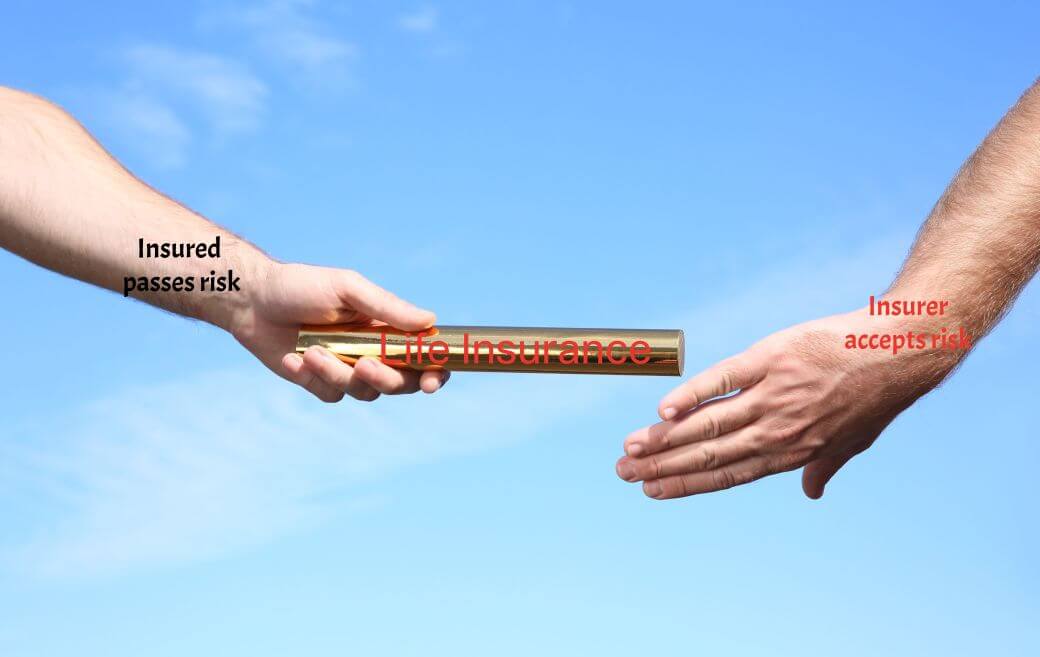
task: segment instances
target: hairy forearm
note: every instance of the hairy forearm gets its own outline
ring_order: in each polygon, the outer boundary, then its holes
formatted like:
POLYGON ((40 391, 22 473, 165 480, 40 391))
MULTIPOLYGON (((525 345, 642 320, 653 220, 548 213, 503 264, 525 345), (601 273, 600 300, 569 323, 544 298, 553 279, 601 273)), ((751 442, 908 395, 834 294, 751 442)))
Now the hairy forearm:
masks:
MULTIPOLYGON (((71 116, 47 101, 28 94, 0 87, 0 246, 52 270, 123 294, 125 277, 188 276, 200 278, 232 268, 247 288, 267 269, 270 260, 255 247, 149 187, 123 168, 71 116), (173 259, 139 258, 138 239, 148 242, 212 243, 217 236, 221 236, 220 260, 195 258, 173 259)), ((239 308, 246 303, 246 294, 196 290, 190 291, 135 291, 132 296, 173 312, 228 327, 239 308)))
POLYGON ((1040 86, 1039 82, 1028 90, 965 163, 939 201, 921 230, 911 253, 889 292, 888 297, 941 299, 950 301, 950 314, 978 340, 993 327, 1037 270, 1040 259, 1040 86))

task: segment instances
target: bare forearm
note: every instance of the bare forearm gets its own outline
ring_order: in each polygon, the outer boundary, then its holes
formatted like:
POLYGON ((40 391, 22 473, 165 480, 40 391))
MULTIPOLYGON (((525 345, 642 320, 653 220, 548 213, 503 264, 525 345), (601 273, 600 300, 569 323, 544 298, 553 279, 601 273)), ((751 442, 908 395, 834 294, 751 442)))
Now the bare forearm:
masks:
MULTIPOLYGON (((142 183, 112 158, 73 118, 46 100, 0 87, 0 246, 44 267, 123 294, 126 277, 205 277, 213 270, 233 269, 246 286, 252 285, 270 261, 258 249, 142 183), (140 257, 139 242, 212 243, 218 235, 221 239, 219 260, 198 258, 169 259, 140 257)), ((132 296, 171 311, 227 327, 238 306, 246 302, 242 294, 201 290, 197 287, 191 291, 134 291, 132 296)))
POLYGON ((993 327, 1037 270, 1040 259, 1040 86, 1040 82, 1028 91, 994 129, 964 165, 937 204, 919 234, 913 249, 888 295, 895 298, 927 298, 949 300, 951 313, 978 339, 993 327))

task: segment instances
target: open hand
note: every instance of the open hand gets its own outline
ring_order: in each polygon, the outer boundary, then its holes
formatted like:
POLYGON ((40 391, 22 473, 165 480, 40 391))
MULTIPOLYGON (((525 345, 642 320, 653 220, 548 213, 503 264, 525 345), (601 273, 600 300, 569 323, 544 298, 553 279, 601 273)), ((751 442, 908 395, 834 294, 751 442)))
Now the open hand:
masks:
POLYGON ((802 483, 805 494, 814 499, 822 496, 825 484, 849 459, 868 448, 897 415, 943 379, 955 363, 943 353, 905 352, 895 356, 887 352, 846 350, 844 335, 880 328, 860 311, 802 324, 769 336, 744 352, 723 361, 687 381, 664 397, 658 409, 662 422, 635 431, 623 442, 626 455, 617 462, 617 473, 624 481, 642 482, 645 494, 656 499, 675 498, 725 489, 805 466, 802 483))

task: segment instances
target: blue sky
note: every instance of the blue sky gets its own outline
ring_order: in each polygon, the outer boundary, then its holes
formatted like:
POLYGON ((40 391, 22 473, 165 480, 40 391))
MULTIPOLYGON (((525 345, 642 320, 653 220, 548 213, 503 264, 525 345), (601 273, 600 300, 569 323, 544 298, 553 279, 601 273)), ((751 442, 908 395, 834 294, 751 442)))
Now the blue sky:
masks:
MULTIPOLYGON (((625 434, 654 420, 657 399, 680 380, 488 375, 456 376, 442 394, 328 407, 274 377, 222 333, 82 285, 0 253, 7 372, 0 401, 0 653, 5 655, 576 654, 1036 654, 1040 647, 1036 522, 1035 358, 1040 299, 1034 286, 949 383, 899 418, 874 447, 839 473, 821 502, 804 499, 797 472, 726 492, 670 503, 649 501, 612 471, 625 434)), ((860 306, 887 286, 928 210, 964 158, 1035 77, 1037 9, 1026 4, 874 3, 870 7, 605 3, 106 3, 13 2, 0 21, 0 82, 43 94, 67 107, 119 158, 147 181, 283 259, 353 268, 456 324, 684 327, 688 375, 784 326, 860 306)))

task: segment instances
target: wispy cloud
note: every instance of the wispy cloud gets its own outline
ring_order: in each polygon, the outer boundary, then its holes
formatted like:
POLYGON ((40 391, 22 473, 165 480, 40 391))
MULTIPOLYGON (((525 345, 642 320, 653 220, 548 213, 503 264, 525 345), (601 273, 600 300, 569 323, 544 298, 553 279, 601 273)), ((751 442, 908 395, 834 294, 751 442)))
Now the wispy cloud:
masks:
MULTIPOLYGON (((256 130, 263 123, 272 87, 240 56, 155 43, 138 43, 117 51, 118 81, 93 95, 101 99, 101 114, 115 132, 123 136, 128 146, 159 168, 173 168, 185 165, 193 145, 209 142, 222 143, 232 137, 256 130)), ((231 33, 229 52, 245 50, 256 54, 255 59, 266 60, 275 74, 290 84, 302 83, 311 89, 338 90, 351 86, 351 65, 360 50, 354 43, 340 37, 314 17, 315 4, 306 0, 273 0, 262 4, 204 12, 199 21, 202 29, 221 28, 231 33)))
POLYGON ((183 50, 165 46, 145 44, 130 47, 122 54, 128 67, 128 86, 182 105, 185 111, 199 113, 219 135, 252 130, 259 124, 268 94, 268 86, 242 64, 231 59, 209 53, 183 50))
POLYGON ((202 15, 200 23, 204 28, 222 27, 233 28, 243 34, 258 54, 285 68, 291 75, 300 76, 311 85, 331 89, 347 85, 351 82, 350 67, 361 51, 356 43, 344 38, 313 15, 317 4, 307 0, 272 0, 265 3, 231 9, 213 10, 202 15))
MULTIPOLYGON (((289 385, 258 370, 208 373, 191 378, 135 387, 105 396, 51 421, 13 428, 13 438, 0 443, 0 500, 33 500, 37 528, 9 526, 8 536, 21 536, 4 547, 16 568, 56 575, 114 572, 196 560, 232 552, 296 530, 365 501, 365 490, 378 489, 378 478, 403 467, 529 438, 549 429, 576 408, 592 414, 626 389, 618 379, 585 380, 579 386, 569 377, 478 375, 457 377, 447 389, 432 397, 385 399, 373 405, 346 402, 333 407, 320 404, 289 385), (519 415, 500 412, 504 400, 514 408, 538 408, 540 413, 519 415)), ((854 249, 819 250, 803 260, 786 263, 683 316, 657 318, 658 324, 686 327, 689 372, 743 348, 769 331, 831 311, 850 309, 886 283, 906 246, 904 238, 893 237, 854 249), (826 289, 815 283, 827 279, 826 289)))
POLYGON ((504 377, 493 386, 462 378, 435 398, 383 400, 379 406, 359 404, 323 405, 274 377, 249 372, 209 372, 194 378, 135 387, 89 403, 55 423, 20 429, 0 446, 0 460, 19 478, 0 477, 0 498, 32 496, 34 507, 50 509, 50 521, 31 540, 4 547, 19 569, 50 575, 95 574, 211 557, 263 541, 317 521, 333 510, 359 502, 359 495, 350 488, 401 467, 527 437, 548 426, 574 404, 593 403, 603 386, 578 393, 563 379, 504 377), (542 411, 521 416, 500 413, 502 397, 542 411))
POLYGON ((427 34, 436 31, 438 27, 439 15, 438 9, 432 6, 426 6, 402 15, 398 19, 398 24, 399 28, 407 32, 427 34))
POLYGON ((232 137, 254 131, 264 118, 269 90, 267 85, 247 67, 232 59, 205 52, 178 48, 160 44, 139 43, 117 51, 118 78, 115 83, 92 93, 103 122, 133 150, 159 168, 176 168, 186 164, 193 146, 204 141, 221 143, 232 137))
POLYGON ((192 138, 191 131, 173 109, 159 100, 142 92, 124 91, 117 91, 105 95, 103 104, 106 115, 112 124, 127 134, 137 136, 147 141, 148 147, 147 153, 155 165, 163 169, 178 168, 186 164, 188 149, 192 138))
POLYGON ((441 14, 437 7, 430 5, 426 5, 399 15, 396 22, 397 28, 403 32, 416 37, 422 43, 422 48, 426 55, 435 58, 449 58, 461 55, 467 51, 464 43, 456 38, 444 33, 441 23, 441 14))

